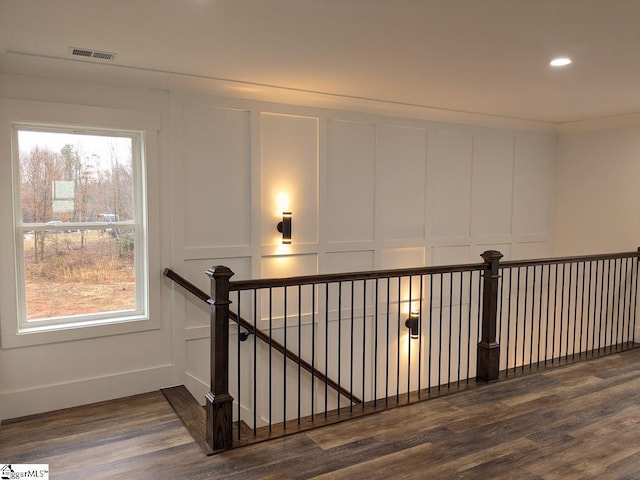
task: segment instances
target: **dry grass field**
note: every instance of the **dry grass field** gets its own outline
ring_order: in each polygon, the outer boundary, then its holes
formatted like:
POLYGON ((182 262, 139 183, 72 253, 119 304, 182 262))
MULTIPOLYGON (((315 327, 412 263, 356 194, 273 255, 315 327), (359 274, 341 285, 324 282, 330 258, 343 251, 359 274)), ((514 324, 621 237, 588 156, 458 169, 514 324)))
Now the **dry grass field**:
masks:
POLYGON ((135 274, 133 252, 128 243, 103 231, 85 231, 85 241, 82 247, 80 231, 66 232, 46 232, 44 258, 36 263, 35 259, 34 240, 32 235, 26 235, 24 240, 27 318, 34 319, 84 314, 105 311, 129 310, 135 308, 135 274))

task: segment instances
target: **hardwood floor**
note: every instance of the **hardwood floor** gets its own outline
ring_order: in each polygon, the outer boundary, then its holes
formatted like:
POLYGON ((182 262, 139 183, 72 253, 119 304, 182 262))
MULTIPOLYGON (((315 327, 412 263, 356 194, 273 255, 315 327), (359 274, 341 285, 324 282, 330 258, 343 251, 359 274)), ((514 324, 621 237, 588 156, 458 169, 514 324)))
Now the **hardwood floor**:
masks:
POLYGON ((161 393, 156 392, 4 422, 0 427, 0 463, 49 463, 52 479, 206 479, 379 479, 393 477, 416 479, 640 479, 640 348, 593 360, 526 375, 448 396, 207 457, 189 434, 161 393))

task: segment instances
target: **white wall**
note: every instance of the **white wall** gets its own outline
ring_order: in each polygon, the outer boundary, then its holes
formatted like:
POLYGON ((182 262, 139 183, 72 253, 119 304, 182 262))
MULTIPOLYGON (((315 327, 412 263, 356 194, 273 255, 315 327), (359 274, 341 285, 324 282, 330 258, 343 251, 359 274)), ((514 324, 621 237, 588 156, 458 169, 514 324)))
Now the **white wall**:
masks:
MULTIPOLYGON (((160 213, 170 210, 170 198, 159 193, 170 189, 166 138, 163 133, 167 110, 167 92, 95 83, 57 80, 53 78, 0 74, 0 115, 3 119, 0 146, 0 176, 2 180, 0 218, 5 226, 11 225, 11 159, 8 135, 11 120, 40 121, 69 121, 79 115, 87 121, 100 125, 109 125, 113 118, 144 118, 154 131, 148 133, 154 144, 148 145, 148 173, 150 253, 150 283, 154 300, 149 321, 134 325, 95 327, 42 334, 24 335, 16 342, 3 338, 0 354, 0 419, 10 418, 149 391, 177 383, 180 376, 176 367, 170 297, 166 288, 162 288, 161 266, 171 261, 171 217, 160 213)), ((0 245, 3 268, 0 280, 2 290, 4 321, 15 304, 5 295, 13 279, 6 276, 12 261, 10 228, 0 233, 0 245)))
MULTIPOLYGON (((507 259, 543 257, 551 255, 551 219, 555 165, 555 135, 454 124, 216 97, 177 89, 171 92, 170 115, 175 121, 172 136, 173 159, 182 159, 181 178, 175 178, 175 268, 208 292, 208 279, 202 272, 211 265, 226 264, 236 273, 234 279, 271 277, 456 263, 481 262, 479 254, 488 249, 500 249, 507 259), (291 246, 281 246, 276 226, 284 209, 293 211, 293 240, 291 246), (278 204, 283 193, 288 199, 286 205, 278 204)), ((188 300, 183 304, 187 321, 185 383, 198 399, 203 397, 208 385, 208 319, 206 307, 188 300)))
MULTIPOLYGON (((640 118, 637 114, 617 118, 567 125, 559 136, 557 158, 557 181, 556 204, 553 222, 554 235, 553 240, 554 254, 559 256, 634 251, 640 244, 640 217, 637 212, 640 201, 640 118)), ((640 326, 636 326, 635 338, 640 337, 640 326)))
POLYGON ((640 201, 640 127, 631 125, 604 129, 562 133, 559 137, 556 206, 554 220, 554 253, 558 255, 573 255, 635 250, 640 244, 640 217, 637 212, 640 201))
MULTIPOLYGON (((0 97, 148 111, 158 116, 160 125, 157 163, 153 165, 158 216, 157 237, 151 239, 156 252, 154 276, 159 282, 159 328, 150 331, 0 350, 0 419, 146 391, 183 382, 201 400, 208 380, 208 309, 160 276, 162 267, 170 266, 207 292, 209 285, 203 270, 220 263, 235 271, 234 279, 480 261, 481 251, 499 248, 507 259, 546 256, 551 252, 550 217, 553 205, 555 134, 412 119, 222 97, 163 82, 163 88, 135 87, 140 78, 113 84, 5 74, 0 76, 0 97), (279 243, 276 225, 284 207, 277 202, 281 193, 288 195, 288 207, 293 213, 293 244, 285 250, 279 243)), ((3 222, 7 222, 7 209, 1 209, 3 222)))

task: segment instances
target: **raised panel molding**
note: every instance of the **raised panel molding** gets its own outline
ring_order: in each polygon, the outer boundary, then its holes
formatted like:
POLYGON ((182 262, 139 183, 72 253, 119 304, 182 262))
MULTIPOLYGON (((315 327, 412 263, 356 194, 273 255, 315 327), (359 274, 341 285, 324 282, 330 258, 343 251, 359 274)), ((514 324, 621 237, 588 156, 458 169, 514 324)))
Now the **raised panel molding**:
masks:
POLYGON ((183 257, 185 261, 196 260, 200 260, 214 258, 250 257, 252 253, 252 248, 249 246, 227 246, 223 247, 188 247, 183 250, 183 257))
POLYGON ((334 252, 326 254, 326 266, 323 273, 338 273, 374 270, 375 255, 375 251, 351 251, 349 252, 334 252))
MULTIPOLYGON (((512 220, 523 212, 515 210, 515 135, 452 125, 443 130, 431 126, 391 125, 363 115, 362 122, 322 116, 325 112, 306 116, 303 109, 263 111, 258 108, 251 112, 251 173, 252 231, 251 245, 217 246, 185 246, 183 253, 193 269, 200 270, 216 259, 225 264, 237 262, 248 277, 284 277, 313 274, 464 263, 481 263, 480 253, 489 249, 499 249, 507 260, 546 251, 546 232, 512 233, 512 220), (293 244, 282 246, 275 226, 282 216, 276 197, 283 192, 288 195, 288 207, 293 213, 293 244), (532 242, 513 245, 518 239, 532 242)), ((187 321, 184 329, 186 358, 185 384, 193 391, 205 391, 206 370, 196 362, 206 357, 203 349, 209 335, 208 317, 203 310, 187 304, 187 321)), ((527 168, 520 170, 520 180, 549 181, 552 171, 533 168, 532 176, 527 168)), ((284 312, 276 306, 272 328, 275 336, 282 335, 284 312)), ((260 319, 270 306, 265 296, 256 304, 260 319)), ((311 306, 304 299, 302 323, 308 325, 311 306)), ((281 303, 284 292, 273 291, 274 305, 281 303)), ((287 306, 293 311, 298 300, 291 294, 287 306)), ((244 299, 242 310, 251 310, 244 299)), ((403 283, 403 294, 410 292, 403 283)))
POLYGON ((200 247, 249 245, 251 241, 250 206, 250 197, 245 194, 250 191, 251 179, 250 156, 250 115, 248 111, 222 108, 185 105, 183 111, 183 143, 182 148, 184 160, 184 237, 185 247, 200 247), (224 198, 224 208, 212 208, 212 204, 220 201, 224 198))
POLYGON ((463 264, 476 261, 473 259, 469 259, 470 245, 460 245, 458 246, 433 247, 431 250, 431 258, 430 265, 438 266, 441 265, 448 265, 463 264))
POLYGON ((516 137, 515 151, 513 231, 512 235, 545 236, 550 233, 550 218, 552 202, 554 166, 555 141, 546 136, 529 135, 516 137))
POLYGON ((317 229, 318 209, 318 162, 319 118, 267 113, 262 112, 260 117, 261 149, 261 183, 262 245, 278 245, 282 239, 276 229, 277 223, 282 220, 282 211, 292 211, 292 242, 297 243, 317 243, 318 235, 317 229))
POLYGON ((312 275, 317 274, 318 269, 317 264, 317 255, 313 254, 307 255, 287 255, 267 257, 263 257, 262 262, 262 276, 265 278, 273 278, 306 275, 312 275))
POLYGON ((376 238, 380 240, 409 239, 425 239, 425 184, 427 145, 427 130, 422 129, 392 126, 379 126, 377 130, 376 187, 376 238))
POLYGON ((503 136, 475 135, 473 139, 473 164, 472 197, 471 231, 473 238, 511 234, 513 189, 514 140, 512 136, 503 136))
POLYGON ((425 247, 415 247, 413 248, 400 248, 386 249, 382 251, 382 263, 381 268, 386 269, 413 268, 412 267, 425 266, 425 247))
POLYGON ((374 212, 375 197, 374 192, 376 148, 376 130, 374 125, 328 120, 327 125, 326 146, 326 203, 327 207, 326 218, 327 242, 363 241, 373 240, 374 212))
POLYGON ((428 214, 431 219, 431 236, 435 238, 468 237, 470 233, 472 162, 472 137, 471 133, 444 130, 438 130, 434 136, 433 154, 428 157, 428 190, 429 207, 428 214))
POLYGON ((223 265, 231 269, 234 273, 231 280, 242 280, 252 278, 251 257, 218 257, 216 258, 208 258, 185 261, 183 265, 184 272, 178 272, 184 277, 203 291, 208 292, 210 288, 210 279, 205 273, 210 267, 218 265, 223 265))
POLYGON ((515 260, 537 258, 547 258, 551 256, 552 252, 552 246, 551 242, 533 242, 529 243, 514 243, 512 246, 512 252, 511 259, 515 260))

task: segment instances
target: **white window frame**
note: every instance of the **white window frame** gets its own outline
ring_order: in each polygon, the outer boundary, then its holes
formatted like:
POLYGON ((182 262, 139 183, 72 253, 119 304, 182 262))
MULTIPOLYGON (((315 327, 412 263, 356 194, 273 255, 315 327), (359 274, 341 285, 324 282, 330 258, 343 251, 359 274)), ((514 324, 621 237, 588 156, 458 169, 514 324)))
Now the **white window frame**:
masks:
MULTIPOLYGON (((159 280, 149 273, 158 269, 158 242, 148 241, 158 229, 157 220, 158 214, 151 198, 157 195, 157 169, 149 166, 157 164, 159 120, 154 114, 145 112, 0 99, 0 126, 4 127, 0 133, 0 222, 8 228, 0 229, 0 263, 4 266, 0 271, 0 320, 2 347, 7 348, 89 338, 155 329, 159 329, 161 325, 159 314, 154 306, 158 304, 159 280), (137 196, 135 240, 136 310, 117 312, 106 312, 70 317, 59 317, 42 320, 26 320, 24 286, 24 259, 22 233, 32 227, 28 224, 23 226, 20 206, 19 163, 17 148, 17 131, 25 127, 29 130, 38 128, 47 131, 66 131, 79 129, 85 133, 126 134, 138 139, 140 158, 133 161, 135 187, 140 192, 137 196)), ((56 229, 55 225, 46 227, 56 229)))
MULTIPOLYGON (((83 125, 56 125, 15 122, 12 125, 12 153, 14 185, 13 189, 14 217, 14 229, 16 238, 15 257, 17 275, 16 286, 19 302, 18 317, 20 333, 25 333, 94 325, 107 322, 134 321, 148 318, 148 283, 146 225, 146 192, 144 143, 144 131, 138 131, 89 128, 83 125), (132 170, 133 174, 134 218, 133 222, 110 222, 109 228, 132 228, 134 232, 135 298, 135 309, 125 311, 105 311, 87 314, 27 320, 26 313, 24 242, 20 241, 26 232, 33 230, 50 230, 63 232, 70 225, 56 225, 32 223, 23 224, 22 219, 23 214, 20 199, 21 184, 20 173, 19 143, 18 138, 21 131, 77 134, 81 135, 112 136, 130 138, 132 142, 132 170)), ((98 222, 84 222, 72 226, 80 227, 85 226, 97 231, 105 226, 98 222)))

